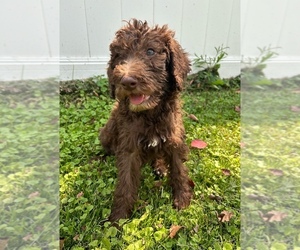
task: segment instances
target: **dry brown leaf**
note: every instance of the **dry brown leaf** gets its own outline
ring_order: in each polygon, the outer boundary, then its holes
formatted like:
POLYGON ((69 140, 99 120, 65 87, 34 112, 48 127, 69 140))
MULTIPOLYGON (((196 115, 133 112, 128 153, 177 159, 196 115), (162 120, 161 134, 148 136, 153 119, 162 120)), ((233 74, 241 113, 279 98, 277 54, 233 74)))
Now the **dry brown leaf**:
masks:
POLYGON ((32 234, 29 234, 27 235, 21 239, 25 240, 23 241, 28 241, 32 239, 32 234))
POLYGON ((84 193, 81 191, 82 192, 78 193, 76 197, 79 198, 82 196, 83 196, 84 193))
POLYGON ((222 173, 226 176, 230 176, 231 174, 230 170, 226 169, 222 169, 222 173))
POLYGON ((161 180, 157 181, 154 182, 154 187, 158 188, 162 187, 163 183, 163 181, 161 180))
POLYGON ((291 106, 290 109, 291 111, 296 112, 300 112, 300 106, 291 106))
POLYGON ((41 194, 37 191, 35 192, 34 192, 28 195, 28 198, 31 199, 36 197, 40 195, 41 194))
POLYGON ((226 211, 225 210, 221 212, 218 216, 218 220, 221 222, 226 222, 230 221, 231 217, 232 219, 233 214, 232 212, 226 211))
POLYGON ((251 194, 247 196, 247 197, 251 199, 256 200, 263 202, 266 202, 270 200, 270 198, 266 196, 262 195, 251 194))
POLYGON ((278 222, 282 221, 286 216, 287 218, 287 213, 286 213, 279 211, 271 210, 273 211, 270 211, 265 214, 263 214, 260 210, 259 213, 260 216, 264 221, 269 222, 278 222))
POLYGON ((80 236, 79 234, 78 234, 74 236, 73 239, 75 241, 79 240, 80 236))
POLYGON ((62 250, 64 246, 64 244, 65 239, 64 238, 60 238, 60 244, 59 242, 60 250, 62 250))
POLYGON ((199 225, 196 225, 193 229, 194 232, 197 233, 199 232, 199 225))
POLYGON ((241 110, 240 106, 235 106, 235 110, 236 112, 240 112, 241 110))
POLYGON ((6 249, 6 248, 8 244, 9 238, 0 238, 0 250, 2 250, 6 249))
POLYGON ((177 233, 182 227, 183 226, 176 225, 172 225, 170 229, 170 233, 169 236, 170 238, 174 238, 177 234, 177 233))
POLYGON ((273 175, 278 176, 282 176, 284 174, 282 170, 276 169, 269 169, 269 170, 273 175))
POLYGON ((212 200, 216 200, 214 201, 220 202, 224 199, 223 198, 219 196, 211 194, 210 196, 209 194, 209 198, 212 200))
POLYGON ((198 121, 198 119, 194 114, 190 114, 188 117, 192 120, 194 121, 198 121))

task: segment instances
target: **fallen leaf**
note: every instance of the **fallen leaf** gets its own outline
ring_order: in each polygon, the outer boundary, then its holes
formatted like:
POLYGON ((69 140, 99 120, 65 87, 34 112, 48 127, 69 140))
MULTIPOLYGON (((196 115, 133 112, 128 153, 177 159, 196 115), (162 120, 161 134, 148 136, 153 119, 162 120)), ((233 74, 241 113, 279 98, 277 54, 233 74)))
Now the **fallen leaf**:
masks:
POLYGON ((7 237, 3 237, 5 238, 1 237, 0 240, 0 248, 1 250, 6 249, 6 248, 8 244, 9 238, 7 237))
POLYGON ((193 229, 194 232, 197 233, 199 232, 199 225, 196 225, 193 229))
POLYGON ((240 112, 241 110, 240 106, 235 106, 235 110, 236 112, 240 112))
POLYGON ((240 142, 240 147, 243 148, 246 146, 246 143, 242 142, 240 142))
POLYGON ((215 201, 220 202, 224 199, 223 198, 219 196, 211 194, 210 196, 209 194, 209 197, 210 199, 215 201))
POLYGON ((160 229, 164 227, 164 225, 160 223, 155 226, 160 229))
POLYGON ((79 198, 82 196, 83 196, 84 193, 81 191, 82 192, 78 193, 76 197, 79 198))
POLYGON ((41 194, 37 191, 35 192, 34 192, 28 195, 28 198, 31 199, 36 197, 40 195, 41 194))
POLYGON ((163 185, 163 181, 161 180, 157 181, 154 182, 154 187, 159 188, 163 185))
POLYGON ((222 169, 222 173, 226 176, 230 176, 231 174, 230 170, 226 169, 222 169))
POLYGON ((80 236, 79 234, 78 234, 74 236, 73 239, 75 241, 79 240, 80 236))
POLYGON ((44 229, 44 227, 42 226, 37 226, 36 229, 38 231, 43 231, 44 229))
POLYGON ((191 147, 192 147, 200 149, 205 149, 203 148, 207 147, 207 143, 201 140, 196 139, 191 142, 191 147))
POLYGON ((190 114, 188 117, 192 120, 194 121, 198 121, 198 119, 194 114, 190 114))
POLYGON ((296 89, 291 92, 293 93, 300 93, 300 89, 296 89))
POLYGON ((62 250, 64 246, 64 244, 65 239, 64 238, 60 238, 60 244, 59 242, 60 250, 62 250))
POLYGON ((265 214, 263 214, 260 210, 259 213, 260 216, 264 221, 269 222, 278 222, 282 221, 286 216, 287 218, 287 213, 281 212, 282 211, 278 211, 272 210, 274 211, 270 211, 265 214))
POLYGON ((234 92, 239 94, 241 91, 239 90, 237 90, 234 92))
POLYGON ((169 236, 170 238, 174 238, 177 234, 177 233, 182 227, 183 226, 176 225, 172 225, 170 229, 170 233, 169 236))
POLYGON ((257 200, 262 202, 266 202, 270 200, 270 198, 266 196, 262 195, 251 194, 247 196, 249 199, 257 200))
POLYGON ((32 238, 32 234, 29 234, 27 235, 21 239, 25 240, 23 241, 28 241, 32 238))
POLYGON ((282 176, 284 174, 282 170, 276 169, 269 169, 270 172, 275 176, 282 176))
POLYGON ((226 222, 230 221, 231 217, 232 219, 233 214, 232 212, 226 211, 225 210, 221 212, 218 216, 218 220, 221 222, 226 222))
POLYGON ((296 112, 300 112, 300 106, 291 106, 290 109, 291 111, 296 112))

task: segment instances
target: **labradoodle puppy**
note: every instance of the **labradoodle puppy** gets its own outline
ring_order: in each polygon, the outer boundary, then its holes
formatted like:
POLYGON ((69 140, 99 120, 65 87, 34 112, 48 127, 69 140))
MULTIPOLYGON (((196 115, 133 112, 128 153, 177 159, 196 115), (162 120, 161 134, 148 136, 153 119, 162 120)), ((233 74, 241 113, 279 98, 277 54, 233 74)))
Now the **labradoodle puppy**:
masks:
POLYGON ((100 131, 100 141, 107 154, 115 154, 118 171, 118 176, 111 214, 109 218, 113 223, 121 218, 126 218, 130 215, 138 196, 138 188, 140 184, 141 168, 145 163, 149 163, 160 173, 167 169, 172 189, 175 208, 182 209, 189 205, 192 195, 192 182, 188 176, 188 171, 183 162, 187 160, 188 148, 184 141, 185 133, 183 125, 179 95, 183 87, 183 82, 191 68, 187 55, 174 38, 174 34, 166 25, 162 26, 149 27, 147 23, 133 19, 117 32, 116 36, 110 46, 111 56, 107 70, 111 95, 116 100, 116 104, 106 125, 100 131))

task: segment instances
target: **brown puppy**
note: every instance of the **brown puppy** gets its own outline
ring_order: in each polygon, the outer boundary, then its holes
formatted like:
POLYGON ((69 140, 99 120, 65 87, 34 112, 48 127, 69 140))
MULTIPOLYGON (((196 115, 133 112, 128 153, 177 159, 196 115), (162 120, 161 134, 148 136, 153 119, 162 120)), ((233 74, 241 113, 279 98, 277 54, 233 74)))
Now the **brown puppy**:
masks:
POLYGON ((108 74, 111 96, 117 100, 116 104, 106 125, 100 131, 100 140, 107 153, 115 154, 118 171, 118 177, 111 214, 109 219, 113 222, 121 218, 125 218, 129 216, 137 199, 140 182, 141 166, 148 162, 157 170, 168 169, 173 195, 175 208, 180 209, 187 207, 192 197, 191 182, 188 176, 188 171, 183 162, 187 160, 188 148, 184 141, 185 133, 182 121, 181 106, 179 95, 183 87, 183 82, 190 69, 188 57, 174 38, 174 33, 165 25, 161 27, 156 26, 151 28, 144 22, 133 19, 124 27, 116 32, 116 37, 110 46, 111 56, 107 72, 108 74))

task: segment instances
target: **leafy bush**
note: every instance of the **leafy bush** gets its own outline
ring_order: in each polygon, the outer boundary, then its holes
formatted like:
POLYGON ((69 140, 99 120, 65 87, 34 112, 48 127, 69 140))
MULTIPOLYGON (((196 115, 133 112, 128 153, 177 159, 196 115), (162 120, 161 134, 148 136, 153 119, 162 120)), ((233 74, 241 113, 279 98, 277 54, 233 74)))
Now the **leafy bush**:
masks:
POLYGON ((216 53, 215 57, 210 57, 206 55, 198 56, 196 53, 193 65, 200 70, 196 73, 192 74, 188 77, 188 81, 191 86, 198 89, 211 89, 234 88, 238 88, 240 85, 240 76, 233 77, 228 79, 222 79, 219 74, 219 70, 221 66, 221 61, 228 56, 226 51, 227 47, 219 46, 221 47, 215 47, 216 53))

